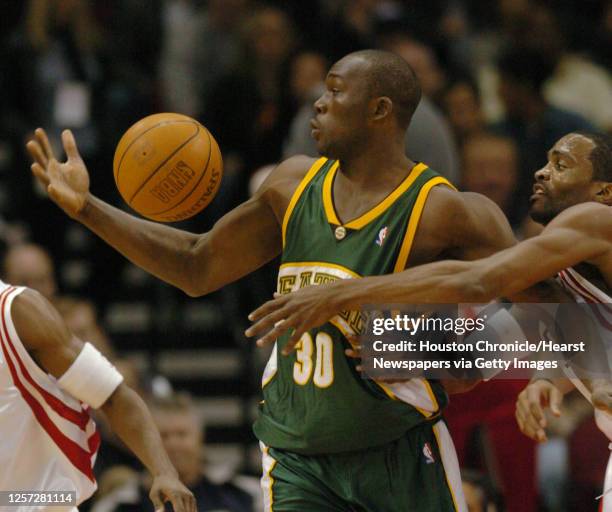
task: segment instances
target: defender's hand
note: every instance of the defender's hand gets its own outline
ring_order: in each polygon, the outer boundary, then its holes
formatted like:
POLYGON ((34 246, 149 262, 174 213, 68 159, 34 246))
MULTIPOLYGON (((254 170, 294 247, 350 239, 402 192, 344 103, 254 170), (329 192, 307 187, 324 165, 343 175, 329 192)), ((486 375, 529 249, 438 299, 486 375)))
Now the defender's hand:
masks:
POLYGON ((35 136, 25 145, 33 161, 31 168, 32 172, 47 191, 50 198, 71 217, 75 217, 82 211, 86 204, 89 191, 89 177, 87 169, 79 153, 72 133, 68 130, 62 131, 62 142, 67 158, 66 162, 60 163, 56 159, 46 134, 42 127, 35 130, 35 136))
POLYGON ((563 395, 559 389, 551 382, 543 379, 530 383, 519 395, 516 404, 516 410, 515 414, 520 430, 527 436, 539 442, 543 442, 547 441, 545 429, 547 426, 544 410, 547 406, 555 416, 559 417, 561 413, 560 407, 563 399, 563 395))
POLYGON ((289 329, 294 330, 287 344, 283 349, 283 355, 288 355, 293 350, 303 334, 310 329, 323 324, 342 310, 337 292, 339 283, 325 285, 311 286, 283 295, 275 293, 273 300, 267 302, 250 314, 248 318, 255 324, 244 332, 247 337, 259 336, 256 343, 261 347, 272 343, 289 329))
POLYGON ((591 399, 594 407, 608 413, 612 414, 612 382, 606 379, 600 379, 591 381, 592 393, 591 399))
POLYGON ((164 512, 164 503, 168 501, 171 503, 175 512, 197 512, 196 503, 195 499, 192 493, 180 482, 176 476, 166 475, 160 475, 154 478, 149 496, 155 507, 155 512, 164 512))

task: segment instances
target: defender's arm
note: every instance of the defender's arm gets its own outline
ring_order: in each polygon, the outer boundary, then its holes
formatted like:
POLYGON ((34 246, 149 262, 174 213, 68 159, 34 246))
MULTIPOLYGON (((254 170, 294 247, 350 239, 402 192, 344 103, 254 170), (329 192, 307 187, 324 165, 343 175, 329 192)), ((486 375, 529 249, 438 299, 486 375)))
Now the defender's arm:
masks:
POLYGON ((346 298, 339 298, 347 308, 357 307, 366 300, 382 302, 428 302, 432 303, 475 302, 483 303, 501 296, 510 297, 549 277, 564 269, 585 261, 596 262, 609 255, 612 248, 612 219, 608 207, 590 203, 569 208, 551 222, 541 234, 486 258, 470 262, 456 261, 443 261, 420 266, 398 274, 364 279, 357 283, 337 283, 339 287, 346 286, 346 298))
POLYGON ((61 317, 52 305, 38 293, 31 290, 25 290, 13 300, 11 311, 12 318, 19 338, 30 355, 43 369, 58 379, 58 385, 79 399, 96 408, 101 408, 107 415, 112 428, 155 477, 150 497, 158 510, 163 510, 163 501, 170 500, 175 510, 183 512, 195 512, 195 501, 192 494, 181 484, 164 448, 158 431, 149 412, 141 398, 128 386, 121 382, 122 378, 93 348, 71 334, 61 317))

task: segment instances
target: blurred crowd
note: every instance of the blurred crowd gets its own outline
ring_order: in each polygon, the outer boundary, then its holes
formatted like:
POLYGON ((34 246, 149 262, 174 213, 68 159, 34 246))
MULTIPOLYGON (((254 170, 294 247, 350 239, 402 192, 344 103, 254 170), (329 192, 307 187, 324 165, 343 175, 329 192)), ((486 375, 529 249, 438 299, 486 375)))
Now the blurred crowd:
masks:
MULTIPOLYGON (((44 126, 57 149, 62 128, 72 128, 91 174, 93 192, 123 209, 111 173, 114 148, 123 132, 137 120, 152 113, 167 111, 193 115, 212 131, 223 152, 225 173, 219 196, 205 212, 180 226, 195 231, 205 231, 225 212, 249 196, 274 163, 297 153, 316 156, 309 125, 313 102, 323 90, 327 68, 348 52, 366 48, 381 48, 398 53, 414 67, 425 93, 408 132, 405 149, 412 159, 425 162, 463 190, 483 193, 502 208, 519 238, 533 236, 542 228, 526 217, 533 172, 545 164, 547 151, 562 134, 580 130, 612 132, 612 0, 291 0, 260 2, 252 0, 3 0, 0 35, 0 236, 4 254, 3 277, 12 283, 30 285, 54 300, 75 330, 104 349, 152 402, 163 428, 175 428, 169 416, 192 418, 182 426, 186 451, 198 454, 204 439, 189 430, 203 432, 186 397, 171 399, 174 382, 165 378, 153 358, 146 376, 129 360, 127 346, 111 342, 107 333, 119 300, 136 297, 152 311, 155 321, 143 330, 148 349, 154 354, 162 334, 167 345, 207 343, 206 337, 186 342, 176 325, 183 320, 166 305, 180 303, 176 292, 143 275, 93 236, 70 221, 44 197, 31 179, 24 144, 36 126, 44 126)), ((603 478, 603 462, 584 463, 580 455, 606 446, 593 440, 589 412, 573 402, 550 447, 538 449, 518 433, 513 418, 514 400, 525 383, 502 383, 453 402, 448 417, 466 473, 466 493, 473 498, 471 512, 507 510, 511 512, 596 510, 595 496, 603 478)), ((270 296, 275 285, 275 264, 212 297, 228 326, 221 335, 244 356, 243 380, 239 390, 248 409, 248 397, 257 396, 256 357, 240 336, 247 311, 270 296)), ((122 466, 106 480, 109 499, 96 510, 146 510, 137 504, 143 488, 140 476, 122 466)), ((200 474, 200 455, 184 470, 191 484, 206 496, 230 496, 209 506, 251 511, 248 493, 230 483, 214 484, 200 474)), ((110 454, 104 468, 124 463, 124 455, 110 454)), ((244 443, 252 445, 255 439, 247 434, 244 443)), ((256 470, 245 461, 242 469, 256 470)))

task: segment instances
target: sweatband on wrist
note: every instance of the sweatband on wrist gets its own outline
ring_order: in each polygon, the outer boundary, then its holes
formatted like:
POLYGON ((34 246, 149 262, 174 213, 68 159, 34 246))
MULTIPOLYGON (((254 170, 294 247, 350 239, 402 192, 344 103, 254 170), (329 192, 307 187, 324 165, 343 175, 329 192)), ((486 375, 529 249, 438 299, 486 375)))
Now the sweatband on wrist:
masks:
POLYGON ((57 381, 60 387, 75 398, 87 404, 93 408, 99 408, 111 395, 123 380, 123 376, 119 372, 91 343, 86 342, 78 356, 61 378, 57 381))

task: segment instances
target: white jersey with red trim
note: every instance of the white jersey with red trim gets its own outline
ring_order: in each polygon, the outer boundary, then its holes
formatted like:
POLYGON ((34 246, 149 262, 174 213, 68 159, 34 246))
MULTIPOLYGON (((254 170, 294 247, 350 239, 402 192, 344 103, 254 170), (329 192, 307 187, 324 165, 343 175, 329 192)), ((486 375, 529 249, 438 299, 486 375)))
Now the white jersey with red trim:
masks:
POLYGON ((605 304, 612 304, 612 298, 608 294, 597 287, 572 268, 568 268, 558 273, 557 279, 562 286, 570 293, 578 303, 605 304))
MULTIPOLYGON (((596 317, 601 327, 607 330, 612 330, 612 297, 594 285, 571 267, 560 272, 557 277, 560 283, 574 298, 579 303, 586 303, 594 305, 600 304, 601 306, 592 307, 592 311, 596 317)), ((604 491, 602 495, 601 512, 612 512, 612 456, 611 454, 606 471, 604 483, 604 491)), ((605 434, 611 442, 610 446, 612 450, 612 415, 596 408, 595 417, 598 428, 605 434)), ((570 366, 564 368, 566 374, 582 394, 591 402, 591 393, 573 371, 570 366)))
MULTIPOLYGON (((60 512, 76 511, 76 506, 92 495, 96 488, 93 466, 100 442, 100 438, 86 406, 60 389, 55 378, 44 371, 37 365, 24 347, 17 334, 10 314, 12 302, 24 289, 8 285, 0 281, 0 440, 0 491, 75 491, 77 500, 69 506, 19 506, 21 512, 47 511, 60 512)), ((0 507, 0 511, 15 511, 14 507, 0 507)))

